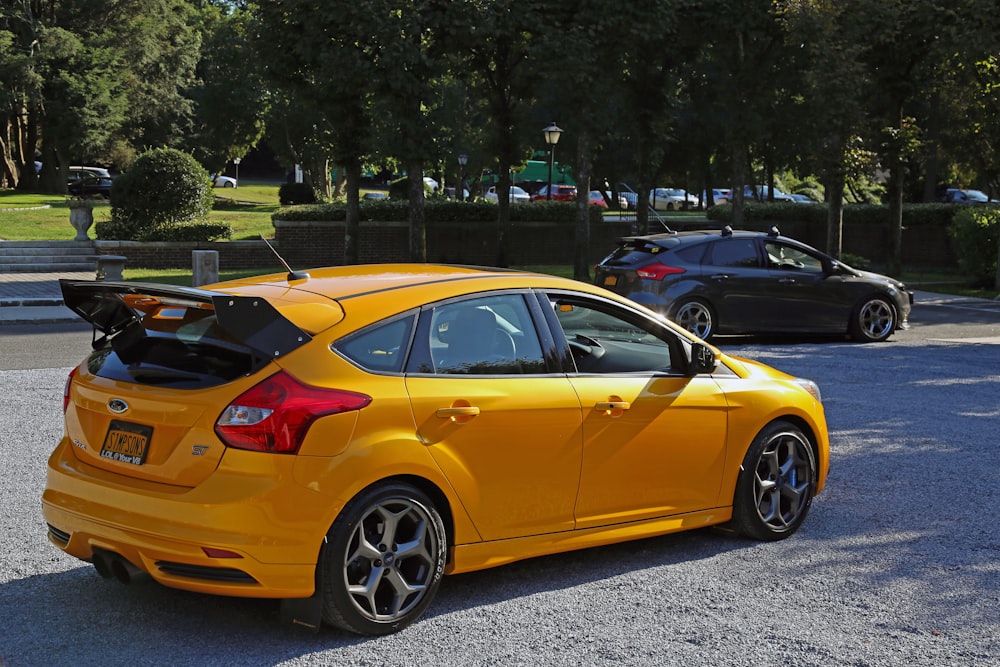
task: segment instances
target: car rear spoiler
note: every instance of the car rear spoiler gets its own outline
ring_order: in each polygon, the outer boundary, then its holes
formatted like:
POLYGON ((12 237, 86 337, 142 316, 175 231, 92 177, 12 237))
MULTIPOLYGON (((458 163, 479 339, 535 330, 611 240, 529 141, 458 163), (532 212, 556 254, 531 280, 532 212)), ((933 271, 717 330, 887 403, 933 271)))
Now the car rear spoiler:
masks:
MULTIPOLYGON (((219 326, 236 340, 263 356, 275 358, 285 355, 310 341, 312 337, 283 316, 268 302, 261 297, 235 296, 201 289, 159 284, 59 279, 65 305, 103 334, 104 339, 111 339, 124 331, 141 329, 142 314, 126 302, 127 296, 145 297, 165 305, 200 308, 214 310, 219 326)), ((102 342, 95 340, 95 347, 102 342)))

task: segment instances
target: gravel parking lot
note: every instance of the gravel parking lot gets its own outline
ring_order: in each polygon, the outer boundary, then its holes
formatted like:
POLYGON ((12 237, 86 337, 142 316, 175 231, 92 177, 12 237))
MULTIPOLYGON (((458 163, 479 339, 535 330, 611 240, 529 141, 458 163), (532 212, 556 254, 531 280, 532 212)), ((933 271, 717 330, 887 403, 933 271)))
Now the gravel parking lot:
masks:
POLYGON ((447 578, 425 618, 398 635, 378 639, 359 638, 328 630, 315 634, 279 625, 277 602, 207 597, 166 589, 148 582, 128 587, 100 579, 90 566, 67 557, 46 541, 39 498, 44 482, 44 460, 61 433, 61 395, 67 369, 0 371, 0 390, 6 398, 0 426, 4 478, 0 488, 0 615, 0 665, 359 665, 762 665, 1000 665, 1000 531, 995 517, 1000 500, 1000 344, 931 341, 911 335, 879 345, 859 345, 836 342, 733 343, 724 348, 821 383, 834 449, 829 482, 800 532, 782 543, 760 544, 706 530, 532 560, 488 571, 447 578))

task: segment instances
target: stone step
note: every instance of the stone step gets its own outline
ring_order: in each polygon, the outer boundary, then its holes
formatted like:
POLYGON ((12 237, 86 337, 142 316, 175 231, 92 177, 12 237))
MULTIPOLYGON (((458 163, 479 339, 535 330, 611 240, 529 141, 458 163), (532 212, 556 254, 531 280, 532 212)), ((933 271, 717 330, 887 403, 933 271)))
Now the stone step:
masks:
POLYGON ((61 252, 66 249, 77 248, 94 248, 93 241, 0 241, 0 248, 5 247, 18 248, 49 248, 61 252))
POLYGON ((93 241, 0 241, 0 272, 7 273, 88 272, 95 272, 95 258, 97 254, 93 241))
POLYGON ((10 256, 0 256, 0 263, 12 265, 49 264, 72 263, 94 263, 96 255, 92 254, 68 255, 36 255, 24 256, 20 255, 10 256))
POLYGON ((91 256, 96 254, 93 246, 87 245, 83 245, 61 249, 56 249, 45 247, 11 247, 4 245, 0 245, 0 259, 14 257, 68 257, 91 256))
POLYGON ((95 272, 95 262, 42 262, 27 264, 10 264, 0 261, 0 273, 52 273, 75 272, 95 272))

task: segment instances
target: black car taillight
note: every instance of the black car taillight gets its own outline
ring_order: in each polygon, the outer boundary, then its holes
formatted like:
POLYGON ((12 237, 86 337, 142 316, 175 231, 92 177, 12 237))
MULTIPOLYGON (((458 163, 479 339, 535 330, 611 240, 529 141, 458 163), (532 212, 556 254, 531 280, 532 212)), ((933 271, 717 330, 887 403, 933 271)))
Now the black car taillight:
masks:
POLYGON ((294 453, 298 451, 312 423, 319 417, 362 409, 372 401, 370 396, 350 391, 317 387, 304 384, 283 371, 264 380, 239 396, 219 416, 215 428, 217 435, 227 446, 242 449, 280 453, 294 453))
POLYGON ((653 280, 663 280, 666 276, 684 273, 686 269, 667 265, 657 261, 646 265, 640 268, 636 269, 637 276, 644 279, 653 280))

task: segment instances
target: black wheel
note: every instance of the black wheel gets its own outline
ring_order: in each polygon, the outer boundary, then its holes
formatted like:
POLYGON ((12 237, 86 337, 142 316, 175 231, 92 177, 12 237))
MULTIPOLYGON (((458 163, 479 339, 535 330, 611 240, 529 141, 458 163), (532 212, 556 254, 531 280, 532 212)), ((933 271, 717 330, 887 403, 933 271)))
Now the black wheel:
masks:
POLYGON ((767 426, 754 440, 745 456, 738 480, 734 499, 733 528, 744 535, 758 540, 773 541, 782 539, 794 533, 805 519, 812 501, 817 473, 814 453, 809 440, 800 428, 788 422, 776 421, 767 426))
POLYGON ((708 303, 698 299, 693 299, 682 302, 673 308, 671 319, 685 329, 706 341, 714 334, 717 327, 714 311, 708 303))
POLYGON ((373 486, 350 501, 330 529, 320 562, 323 599, 323 620, 332 625, 363 635, 382 635, 395 632, 407 626, 420 616, 434 597, 444 572, 447 544, 446 534, 442 520, 432 501, 419 489, 404 483, 387 483, 373 486))
POLYGON ((896 312, 894 308, 884 297, 869 297, 858 304, 853 311, 849 325, 849 333, 853 339, 863 342, 878 342, 886 340, 896 329, 896 312))

